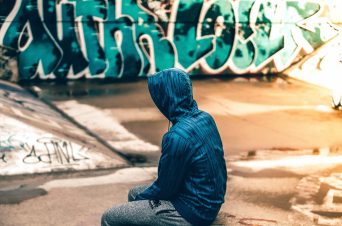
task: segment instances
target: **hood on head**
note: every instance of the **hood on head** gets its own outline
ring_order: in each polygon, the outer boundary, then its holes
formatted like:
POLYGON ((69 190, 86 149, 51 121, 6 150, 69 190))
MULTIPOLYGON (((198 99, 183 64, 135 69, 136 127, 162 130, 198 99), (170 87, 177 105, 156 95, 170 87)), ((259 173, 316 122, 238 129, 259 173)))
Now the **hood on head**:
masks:
POLYGON ((174 124, 180 117, 187 115, 197 109, 197 104, 193 98, 191 81, 187 73, 179 69, 172 68, 161 71, 149 77, 148 78, 148 86, 150 94, 154 102, 161 112, 174 124))

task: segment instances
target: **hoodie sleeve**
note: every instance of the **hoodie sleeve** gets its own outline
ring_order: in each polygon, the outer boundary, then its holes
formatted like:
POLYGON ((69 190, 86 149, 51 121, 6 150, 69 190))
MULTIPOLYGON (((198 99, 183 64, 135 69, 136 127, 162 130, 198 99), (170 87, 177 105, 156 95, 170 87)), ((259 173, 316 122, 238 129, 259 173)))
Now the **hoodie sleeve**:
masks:
POLYGON ((171 200, 175 194, 176 195, 179 190, 184 178, 187 171, 187 154, 188 143, 185 139, 180 136, 176 134, 171 132, 166 134, 163 139, 162 146, 162 154, 159 161, 158 172, 158 176, 154 183, 143 192, 136 197, 136 200, 171 200))

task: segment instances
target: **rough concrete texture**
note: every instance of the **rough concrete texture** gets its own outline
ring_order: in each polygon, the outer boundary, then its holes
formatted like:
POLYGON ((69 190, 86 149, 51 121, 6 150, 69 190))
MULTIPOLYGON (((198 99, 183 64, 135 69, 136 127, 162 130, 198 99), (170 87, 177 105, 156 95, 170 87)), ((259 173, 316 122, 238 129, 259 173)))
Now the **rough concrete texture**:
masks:
POLYGON ((58 112, 29 93, 18 86, 4 82, 0 82, 0 176, 9 175, 28 174, 67 171, 120 167, 126 166, 128 163, 75 125, 58 112))

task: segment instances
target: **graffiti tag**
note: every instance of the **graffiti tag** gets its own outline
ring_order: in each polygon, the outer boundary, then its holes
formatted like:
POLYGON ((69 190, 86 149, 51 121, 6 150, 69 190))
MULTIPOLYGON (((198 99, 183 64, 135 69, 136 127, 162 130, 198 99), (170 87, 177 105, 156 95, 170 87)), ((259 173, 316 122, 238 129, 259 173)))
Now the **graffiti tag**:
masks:
POLYGON ((7 164, 6 155, 10 154, 15 155, 17 154, 12 152, 18 152, 23 151, 26 153, 21 161, 26 164, 35 164, 39 163, 54 164, 71 164, 79 162, 84 160, 88 160, 87 152, 89 151, 90 147, 81 146, 75 147, 70 141, 66 141, 61 139, 48 137, 44 137, 38 138, 34 144, 31 144, 27 142, 23 142, 17 139, 13 136, 10 136, 9 138, 3 141, 0 141, 0 158, 3 162, 7 164))
POLYGON ((54 162, 60 164, 67 164, 80 161, 90 159, 84 153, 88 150, 84 148, 86 147, 81 147, 79 150, 75 151, 71 142, 58 139, 54 138, 39 138, 35 143, 40 144, 45 147, 40 151, 36 151, 36 145, 30 145, 26 143, 23 144, 22 147, 25 151, 30 152, 23 158, 23 162, 29 164, 35 164, 41 162, 50 164, 54 162))

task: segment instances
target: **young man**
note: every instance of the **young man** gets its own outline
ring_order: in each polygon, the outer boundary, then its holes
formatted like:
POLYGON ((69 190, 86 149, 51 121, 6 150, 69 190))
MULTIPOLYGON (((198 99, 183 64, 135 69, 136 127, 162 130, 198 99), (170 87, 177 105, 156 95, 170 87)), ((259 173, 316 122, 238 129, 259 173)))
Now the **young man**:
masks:
POLYGON ((177 69, 166 69, 148 78, 148 87, 152 98, 157 107, 173 125, 163 137, 162 144, 162 151, 158 168, 158 178, 149 186, 142 186, 134 188, 128 194, 129 203, 113 207, 105 212, 102 217, 102 226, 131 225, 191 225, 198 226, 211 224, 216 217, 224 200, 226 189, 227 173, 222 144, 220 136, 213 118, 207 113, 198 109, 192 93, 192 85, 189 77, 184 71, 177 69))

